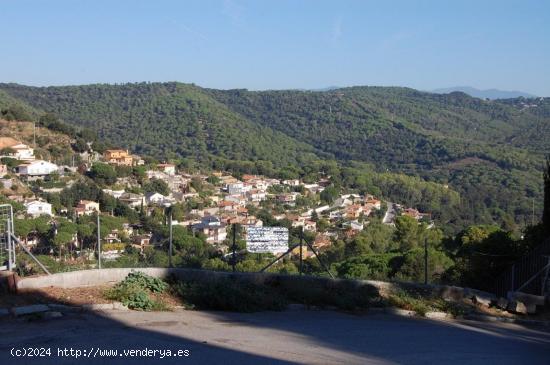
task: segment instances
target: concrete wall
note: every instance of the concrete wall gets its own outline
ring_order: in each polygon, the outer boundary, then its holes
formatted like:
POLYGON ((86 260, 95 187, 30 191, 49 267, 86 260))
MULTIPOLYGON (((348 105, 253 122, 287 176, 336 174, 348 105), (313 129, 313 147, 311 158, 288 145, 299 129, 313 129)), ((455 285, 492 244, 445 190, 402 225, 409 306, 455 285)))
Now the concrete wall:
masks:
POLYGON ((226 278, 259 284, 276 282, 276 286, 290 290, 295 290, 324 287, 329 289, 359 291, 366 290, 372 293, 389 293, 401 290, 420 293, 424 295, 430 295, 456 301, 476 295, 486 297, 490 300, 497 299, 491 294, 467 288, 439 285, 426 285, 414 283, 384 282, 380 281, 336 279, 314 276, 285 275, 268 273, 238 273, 179 268, 111 268, 58 273, 53 275, 21 278, 17 281, 17 290, 53 287, 69 288, 104 285, 122 281, 131 271, 139 271, 151 276, 165 279, 169 277, 174 277, 179 279, 206 282, 226 278))
POLYGON ((165 279, 171 277, 180 279, 206 282, 226 278, 259 284, 276 282, 280 286, 294 289, 299 288, 323 287, 328 288, 336 288, 353 290, 363 288, 378 292, 378 287, 388 285, 388 283, 363 281, 356 280, 334 279, 312 276, 285 275, 266 273, 243 273, 219 272, 204 270, 177 268, 110 268, 112 269, 88 270, 59 273, 47 276, 41 276, 20 278, 17 283, 17 290, 44 288, 50 287, 69 288, 103 285, 122 281, 131 271, 139 271, 151 276, 165 279))

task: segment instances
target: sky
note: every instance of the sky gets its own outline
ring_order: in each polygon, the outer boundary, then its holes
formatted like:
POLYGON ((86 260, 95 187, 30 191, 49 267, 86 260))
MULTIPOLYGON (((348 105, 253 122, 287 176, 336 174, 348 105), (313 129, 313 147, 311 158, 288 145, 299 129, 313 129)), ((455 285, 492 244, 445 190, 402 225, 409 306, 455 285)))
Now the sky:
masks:
POLYGON ((519 90, 541 96, 550 96, 550 0, 499 1, 481 0, 472 1, 368 0, 255 0, 144 1, 136 0, 0 0, 0 81, 40 86, 153 81, 179 81, 212 88, 283 89, 314 89, 336 86, 366 85, 405 86, 423 90, 465 85, 483 89, 519 90))

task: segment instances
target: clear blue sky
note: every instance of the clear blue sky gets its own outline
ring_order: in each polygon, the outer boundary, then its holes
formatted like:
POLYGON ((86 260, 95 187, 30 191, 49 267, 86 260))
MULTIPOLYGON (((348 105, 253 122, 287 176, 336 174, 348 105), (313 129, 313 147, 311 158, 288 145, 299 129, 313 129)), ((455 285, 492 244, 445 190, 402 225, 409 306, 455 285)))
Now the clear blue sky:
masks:
POLYGON ((148 81, 173 81, 192 82, 205 87, 262 89, 305 88, 358 85, 397 85, 426 90, 442 87, 467 85, 475 87, 523 91, 550 97, 550 1, 486 1, 482 0, 386 1, 255 0, 150 1, 94 0, 0 0, 0 81, 36 85, 51 85, 148 81))

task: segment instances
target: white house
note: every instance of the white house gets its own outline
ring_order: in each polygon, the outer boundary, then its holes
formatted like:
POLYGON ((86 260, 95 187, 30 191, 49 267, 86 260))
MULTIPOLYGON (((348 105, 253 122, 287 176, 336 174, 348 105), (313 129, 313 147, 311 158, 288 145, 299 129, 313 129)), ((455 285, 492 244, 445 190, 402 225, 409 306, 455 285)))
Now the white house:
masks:
POLYGON ((34 154, 34 150, 27 145, 22 143, 19 141, 11 137, 0 137, 0 150, 5 149, 9 149, 12 151, 6 155, 1 157, 11 157, 20 160, 30 161, 35 159, 34 154))
POLYGON ((26 213, 31 216, 36 217, 43 215, 47 215, 52 216, 52 205, 46 202, 40 201, 36 200, 38 201, 31 201, 24 204, 24 205, 26 209, 26 213))
POLYGON ((78 217, 85 215, 91 215, 95 213, 99 213, 100 211, 100 207, 98 202, 91 201, 85 200, 80 200, 78 204, 75 209, 75 212, 78 217))
POLYGON ((123 190, 120 190, 102 189, 103 192, 117 199, 118 199, 126 192, 122 189, 123 190))
POLYGON ((174 203, 174 199, 168 197, 156 192, 150 192, 145 194, 145 200, 148 205, 170 205, 174 203))
POLYGON ((50 162, 41 160, 35 160, 37 161, 30 162, 26 164, 20 165, 18 167, 18 171, 20 175, 33 176, 44 176, 58 171, 58 166, 50 162))
POLYGON ((166 164, 161 164, 157 165, 157 167, 158 169, 166 174, 171 175, 175 175, 176 173, 176 168, 174 164, 164 163, 166 164))
POLYGON ((235 182, 237 183, 228 184, 227 186, 227 190, 230 195, 234 195, 241 194, 244 192, 244 184, 241 182, 235 182))
POLYGON ((219 217, 211 216, 207 216, 202 218, 201 222, 192 226, 192 230, 195 232, 202 232, 206 237, 206 243, 218 243, 224 241, 227 237, 226 225, 220 221, 219 217))

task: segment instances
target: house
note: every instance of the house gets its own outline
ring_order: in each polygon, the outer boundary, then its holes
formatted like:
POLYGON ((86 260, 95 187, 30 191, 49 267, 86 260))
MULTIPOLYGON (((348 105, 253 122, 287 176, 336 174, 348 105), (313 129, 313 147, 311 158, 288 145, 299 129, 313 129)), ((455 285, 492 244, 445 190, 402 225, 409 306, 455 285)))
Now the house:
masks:
POLYGON ((403 210, 402 215, 404 216, 408 216, 418 220, 422 218, 422 214, 417 210, 413 208, 407 208, 403 210))
POLYGON ((158 164, 157 167, 158 169, 166 174, 171 175, 175 175, 176 173, 176 166, 173 164, 167 163, 163 163, 165 164, 158 164))
POLYGON ((47 215, 52 216, 52 205, 46 202, 35 200, 36 201, 31 201, 24 204, 26 211, 27 214, 33 217, 37 217, 43 215, 47 215))
POLYGON ((346 218, 354 220, 355 219, 359 218, 360 216, 364 211, 362 206, 358 204, 353 204, 349 206, 348 206, 345 211, 346 211, 346 218))
POLYGON ((1 177, 5 176, 8 172, 8 170, 7 165, 3 164, 0 164, 0 177, 1 177))
POLYGON ((121 239, 120 239, 118 230, 117 229, 113 229, 109 234, 108 233, 104 239, 104 242, 109 244, 120 243, 121 243, 121 239))
POLYGON ((370 196, 365 199, 365 201, 366 205, 370 206, 373 208, 378 210, 381 209, 381 201, 371 196, 370 196))
POLYGON ((316 232, 316 222, 314 221, 309 220, 305 220, 304 223, 303 227, 304 231, 315 232, 316 232))
POLYGON ((343 212, 340 210, 334 210, 330 212, 329 213, 329 219, 332 220, 342 219, 343 217, 343 212))
POLYGON ((151 241, 152 235, 151 233, 144 233, 146 234, 135 235, 132 239, 132 246, 138 249, 142 252, 145 247, 150 245, 151 241))
POLYGON ((335 200, 331 208, 343 208, 353 204, 353 200, 351 199, 348 198, 350 197, 341 196, 335 200))
POLYGON ((300 181, 297 179, 289 179, 287 180, 283 180, 282 179, 281 184, 291 186, 298 186, 300 185, 300 181))
POLYGON ((18 174, 25 176, 45 176, 58 171, 59 169, 57 165, 47 161, 39 160, 31 162, 18 166, 18 174))
POLYGON ((237 183, 232 183, 227 185, 227 190, 230 195, 236 195, 244 193, 244 184, 241 182, 235 182, 237 183))
POLYGON ((34 154, 34 150, 27 145, 11 137, 0 137, 0 151, 4 151, 0 157, 10 157, 19 160, 30 161, 35 159, 34 154))
POLYGON ((145 202, 149 205, 170 205, 173 203, 172 199, 161 194, 157 192, 150 192, 145 194, 145 202))
POLYGON ((124 190, 116 190, 106 189, 102 189, 102 190, 104 193, 109 195, 115 198, 115 199, 119 199, 125 192, 124 190))
POLYGON ((247 192, 246 193, 246 194, 248 201, 253 202, 258 202, 263 201, 267 199, 267 195, 265 191, 257 189, 253 189, 247 192))
POLYGON ((219 210, 227 212, 230 212, 235 211, 239 204, 233 201, 224 201, 226 200, 219 202, 218 205, 219 210))
POLYGON ((212 216, 207 216, 202 218, 200 223, 192 225, 193 232, 199 232, 203 233, 206 237, 206 243, 219 243, 224 241, 227 237, 226 224, 222 223, 218 217, 212 216))
POLYGON ((129 154, 127 150, 117 149, 111 149, 105 151, 103 155, 104 160, 110 164, 122 166, 133 166, 133 158, 129 154))
POLYGON ((128 193, 127 192, 122 194, 119 198, 120 201, 125 203, 129 206, 133 208, 138 208, 146 204, 144 195, 140 194, 130 193, 128 193))
POLYGON ((85 215, 91 215, 95 213, 99 213, 100 211, 99 203, 92 201, 85 200, 81 200, 78 204, 75 209, 75 212, 78 218, 79 217, 85 215))
POLYGON ((297 197, 298 196, 301 194, 297 193, 286 193, 284 194, 278 194, 277 196, 277 200, 282 203, 291 204, 295 202, 297 197))

